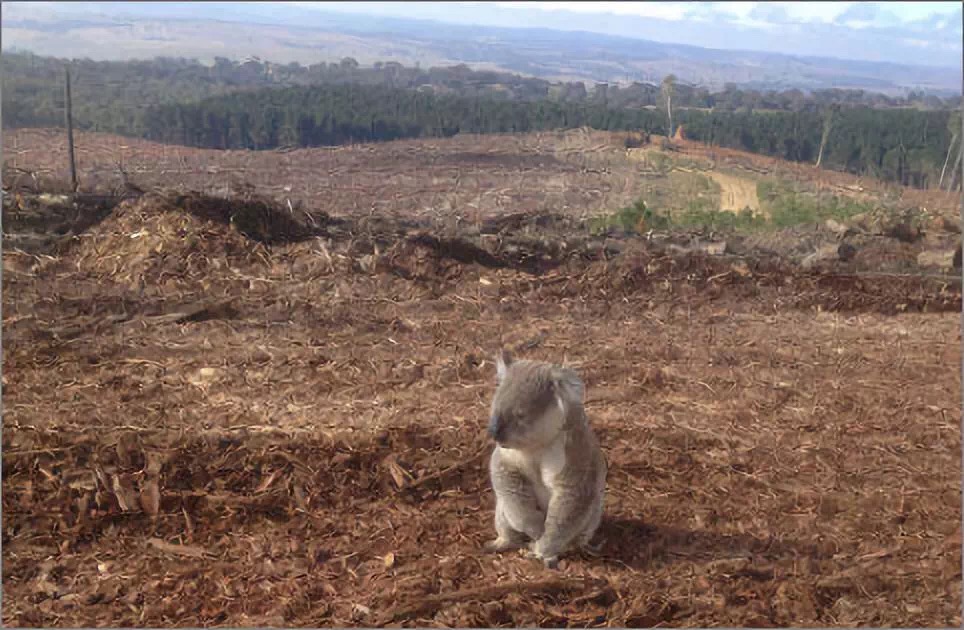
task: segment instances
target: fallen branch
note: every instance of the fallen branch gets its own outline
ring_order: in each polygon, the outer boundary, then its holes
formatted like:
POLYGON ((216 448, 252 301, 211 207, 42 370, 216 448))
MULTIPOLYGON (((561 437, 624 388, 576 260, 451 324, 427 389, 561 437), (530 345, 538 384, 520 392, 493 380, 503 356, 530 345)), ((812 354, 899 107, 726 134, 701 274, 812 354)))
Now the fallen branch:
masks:
POLYGON ((202 321, 222 316, 228 316, 234 311, 230 300, 213 303, 196 304, 177 311, 160 315, 134 319, 123 322, 123 326, 133 325, 137 323, 158 324, 172 323, 184 321, 202 321))
POLYGON ((219 317, 229 317, 234 311, 231 300, 212 303, 198 304, 176 311, 156 316, 140 317, 132 319, 129 314, 117 314, 82 324, 52 329, 48 332, 56 337, 63 340, 73 339, 85 333, 98 331, 104 326, 117 325, 124 327, 132 326, 136 324, 143 323, 155 325, 183 321, 202 321, 219 317))
POLYGON ((405 488, 407 491, 413 489, 433 480, 438 479, 458 469, 463 468, 473 463, 477 460, 481 459, 488 449, 488 444, 486 444, 469 458, 462 460, 446 468, 431 474, 421 477, 417 479, 405 488))
POLYGON ((147 542, 149 545, 160 551, 184 557, 197 558, 211 557, 213 555, 200 547, 189 545, 180 545, 168 543, 158 538, 150 538, 147 542))

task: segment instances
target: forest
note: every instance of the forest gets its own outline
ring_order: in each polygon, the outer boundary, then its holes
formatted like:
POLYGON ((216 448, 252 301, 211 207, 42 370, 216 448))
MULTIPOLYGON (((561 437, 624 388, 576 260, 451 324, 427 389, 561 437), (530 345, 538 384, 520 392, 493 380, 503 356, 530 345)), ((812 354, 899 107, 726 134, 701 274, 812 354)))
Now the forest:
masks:
MULTIPOLYGON (((10 128, 59 125, 62 121, 64 67, 69 66, 72 74, 75 118, 81 126, 108 126, 129 127, 132 134, 141 133, 136 124, 148 105, 192 102, 219 95, 263 88, 346 84, 427 90, 437 94, 519 101, 543 101, 602 105, 616 109, 660 106, 660 86, 642 83, 588 86, 581 82, 552 83, 546 80, 503 72, 473 70, 464 65, 424 69, 387 61, 363 68, 352 58, 306 66, 295 63, 280 65, 254 58, 238 62, 218 57, 211 66, 194 60, 171 58, 123 61, 70 60, 4 51, 1 58, 3 125, 10 128)), ((728 85, 718 93, 679 82, 673 100, 678 107, 736 111, 741 110, 814 111, 832 104, 847 107, 943 109, 960 107, 961 97, 946 99, 913 91, 900 99, 861 90, 830 89, 806 92, 796 89, 781 91, 761 91, 728 85)))
MULTIPOLYGON (((337 145, 346 143, 387 141, 403 138, 450 136, 459 133, 477 134, 523 132, 586 127, 615 131, 641 130, 666 135, 668 121, 664 110, 544 101, 526 102, 435 95, 431 93, 374 86, 333 85, 316 87, 271 89, 206 99, 197 103, 164 105, 149 108, 144 136, 150 140, 198 147, 228 149, 270 149, 282 147, 337 145)), ((938 181, 944 164, 959 137, 960 117, 947 110, 832 108, 814 112, 736 112, 684 109, 673 116, 684 128, 687 137, 711 145, 736 148, 794 161, 814 162, 819 158, 822 166, 923 188, 931 187, 938 181)))
MULTIPOLYGON (((308 66, 271 64, 254 59, 241 63, 219 58, 212 67, 182 58, 123 62, 70 61, 75 127, 198 147, 226 149, 273 149, 283 147, 332 145, 467 133, 504 133, 583 127, 619 131, 640 130, 665 135, 668 123, 662 86, 634 84, 625 87, 601 85, 589 90, 581 83, 553 83, 506 73, 475 71, 465 66, 424 70, 390 62, 363 69, 353 60, 308 66)), ((688 139, 804 162, 924 188, 935 186, 946 167, 960 163, 960 115, 952 114, 953 101, 916 93, 899 100, 855 90, 825 90, 806 94, 798 90, 762 93, 731 86, 714 95, 700 88, 677 83, 672 88, 673 123, 683 125, 688 139)), ((4 127, 47 127, 63 125, 63 72, 66 61, 19 53, 3 53, 2 107, 4 127)))

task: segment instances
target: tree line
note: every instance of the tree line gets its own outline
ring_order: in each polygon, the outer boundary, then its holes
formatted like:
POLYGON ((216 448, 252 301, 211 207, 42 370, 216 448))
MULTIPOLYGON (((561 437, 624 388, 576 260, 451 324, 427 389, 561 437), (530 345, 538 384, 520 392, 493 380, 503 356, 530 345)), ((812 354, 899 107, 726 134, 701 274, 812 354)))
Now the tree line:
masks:
POLYGON ((478 97, 472 98, 379 86, 328 85, 264 90, 211 98, 195 103, 161 105, 148 109, 144 137, 157 141, 205 148, 258 150, 294 146, 303 147, 389 141, 403 138, 446 137, 461 133, 516 133, 587 126, 598 129, 659 131, 662 127, 662 113, 647 109, 620 109, 550 101, 511 101, 478 97))
POLYGON ((946 160, 961 148, 955 144, 961 121, 961 112, 902 109, 880 110, 870 108, 840 109, 828 108, 822 112, 768 113, 720 112, 689 118, 684 127, 686 137, 711 145, 735 148, 798 162, 817 163, 825 167, 921 188, 932 188, 938 186, 946 160))
MULTIPOLYGON (((9 128, 61 125, 63 101, 63 72, 66 64, 71 68, 74 92, 74 119, 81 129, 117 128, 134 135, 143 134, 145 110, 155 104, 196 102, 213 96, 273 87, 302 87, 320 85, 350 85, 427 90, 439 95, 514 101, 547 101, 624 108, 659 107, 661 86, 644 83, 587 86, 581 82, 553 82, 506 72, 474 70, 464 65, 433 68, 408 67, 395 62, 378 63, 366 68, 350 57, 335 63, 299 64, 277 64, 253 58, 238 62, 218 57, 211 66, 193 60, 173 58, 121 61, 68 60, 6 51, 0 59, 3 126, 9 128)), ((842 107, 945 109, 960 106, 960 97, 946 99, 914 92, 898 98, 861 90, 830 89, 805 92, 799 90, 763 91, 727 84, 722 91, 712 93, 706 89, 677 82, 674 97, 674 107, 726 110, 818 111, 834 103, 842 107)))

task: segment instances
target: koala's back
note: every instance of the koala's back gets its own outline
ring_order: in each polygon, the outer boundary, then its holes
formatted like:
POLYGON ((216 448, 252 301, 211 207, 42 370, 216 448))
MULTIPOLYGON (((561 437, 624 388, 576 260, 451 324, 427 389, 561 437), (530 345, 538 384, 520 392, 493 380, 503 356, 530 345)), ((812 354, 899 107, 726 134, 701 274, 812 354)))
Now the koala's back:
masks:
POLYGON ((583 422, 570 429, 567 437, 566 452, 567 468, 571 476, 583 478, 587 484, 592 484, 600 494, 605 487, 606 476, 609 469, 598 439, 587 422, 583 422))

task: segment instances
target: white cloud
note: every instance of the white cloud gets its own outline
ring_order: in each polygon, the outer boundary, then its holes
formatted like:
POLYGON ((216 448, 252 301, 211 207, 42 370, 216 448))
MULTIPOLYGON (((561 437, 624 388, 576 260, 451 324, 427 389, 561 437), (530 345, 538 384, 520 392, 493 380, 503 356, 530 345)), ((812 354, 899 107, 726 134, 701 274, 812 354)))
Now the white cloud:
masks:
MULTIPOLYGON (((753 2, 749 1, 703 2, 591 2, 578 1, 564 2, 553 1, 539 2, 508 1, 492 3, 503 8, 520 8, 559 12, 628 15, 677 21, 686 19, 707 20, 723 18, 747 26, 767 26, 777 24, 808 23, 835 23, 853 28, 898 26, 907 22, 944 17, 952 20, 960 14, 960 2, 866 2, 832 1, 799 2, 793 1, 753 2)), ((459 3, 437 3, 441 5, 459 3)))
POLYGON ((619 15, 629 15, 678 21, 684 19, 693 3, 681 2, 588 2, 581 1, 563 2, 549 1, 545 2, 532 2, 510 1, 493 3, 501 8, 512 8, 535 9, 546 11, 566 11, 578 13, 607 13, 619 15))
POLYGON ((757 19, 770 23, 778 24, 791 22, 792 21, 789 13, 785 7, 769 3, 758 3, 748 15, 750 18, 757 19))
POLYGON ((834 1, 808 2, 755 2, 747 1, 703 2, 621 2, 547 1, 543 2, 507 1, 493 3, 502 8, 514 8, 535 9, 546 11, 566 11, 576 13, 604 13, 645 17, 678 21, 684 19, 716 19, 722 16, 734 21, 749 25, 755 23, 775 23, 777 18, 791 22, 816 20, 829 22, 852 5, 858 3, 834 1))

